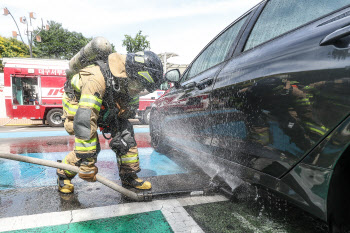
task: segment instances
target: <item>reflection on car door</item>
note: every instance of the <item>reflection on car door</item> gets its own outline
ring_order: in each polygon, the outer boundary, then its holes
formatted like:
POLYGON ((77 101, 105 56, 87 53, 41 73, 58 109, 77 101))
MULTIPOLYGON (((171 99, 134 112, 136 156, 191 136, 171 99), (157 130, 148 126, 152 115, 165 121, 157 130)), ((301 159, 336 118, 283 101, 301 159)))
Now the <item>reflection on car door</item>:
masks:
POLYGON ((225 30, 208 45, 193 62, 182 78, 180 88, 173 90, 165 96, 165 102, 167 102, 167 106, 163 113, 165 116, 163 124, 163 128, 167 138, 170 143, 180 145, 181 147, 202 152, 206 152, 211 143, 212 136, 211 129, 212 120, 209 118, 210 112, 210 93, 212 89, 215 78, 225 63, 229 55, 232 54, 232 49, 241 30, 246 24, 249 14, 247 14, 225 30))
POLYGON ((256 22, 250 22, 245 31, 232 59, 227 63, 218 76, 212 93, 213 118, 216 123, 213 127, 213 140, 212 145, 215 149, 215 155, 280 178, 299 161, 350 113, 349 85, 350 81, 347 69, 350 63, 349 45, 350 37, 345 34, 333 33, 339 29, 344 31, 349 30, 350 19, 348 15, 349 9, 347 0, 334 1, 320 0, 296 1, 289 1, 269 0, 256 22), (319 43, 325 38, 324 44, 319 43), (335 34, 339 37, 331 37, 335 34))

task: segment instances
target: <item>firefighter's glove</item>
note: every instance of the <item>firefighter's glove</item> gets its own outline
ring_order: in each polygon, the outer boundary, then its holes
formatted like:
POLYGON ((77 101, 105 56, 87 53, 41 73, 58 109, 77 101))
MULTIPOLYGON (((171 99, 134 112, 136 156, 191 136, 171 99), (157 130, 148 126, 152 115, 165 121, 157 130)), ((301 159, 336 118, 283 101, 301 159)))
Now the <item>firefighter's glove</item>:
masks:
POLYGON ((122 138, 119 136, 117 136, 113 138, 110 143, 110 148, 118 155, 123 155, 127 154, 128 151, 130 147, 126 141, 122 138))
POLYGON ((83 161, 79 168, 79 176, 80 178, 85 180, 89 182, 95 182, 96 180, 96 174, 98 173, 98 169, 94 164, 92 165, 86 165, 83 161))

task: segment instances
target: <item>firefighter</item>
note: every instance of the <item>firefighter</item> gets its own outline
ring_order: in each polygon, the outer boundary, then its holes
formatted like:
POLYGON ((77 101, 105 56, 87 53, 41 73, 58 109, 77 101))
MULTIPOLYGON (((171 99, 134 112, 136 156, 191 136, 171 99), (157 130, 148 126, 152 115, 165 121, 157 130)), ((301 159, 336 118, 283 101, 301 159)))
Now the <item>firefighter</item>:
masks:
MULTIPOLYGON (((79 166, 79 177, 87 181, 95 182, 98 169, 95 165, 100 148, 97 129, 100 125, 109 131, 113 137, 109 144, 112 150, 116 153, 117 157, 120 178, 124 186, 145 190, 151 189, 151 183, 138 178, 137 174, 140 170, 138 151, 134 135, 133 127, 127 119, 133 116, 134 112, 138 104, 138 97, 145 89, 149 92, 153 92, 162 83, 163 73, 162 63, 156 54, 150 51, 131 53, 124 55, 116 53, 110 54, 106 63, 100 61, 96 64, 85 67, 72 77, 66 86, 70 84, 73 88, 65 88, 65 92, 63 96, 63 112, 64 126, 67 132, 71 135, 75 135, 75 148, 63 159, 62 163, 79 166)), ((70 171, 57 169, 58 181, 58 188, 61 193, 71 193, 75 190, 71 181, 77 174, 70 171)))

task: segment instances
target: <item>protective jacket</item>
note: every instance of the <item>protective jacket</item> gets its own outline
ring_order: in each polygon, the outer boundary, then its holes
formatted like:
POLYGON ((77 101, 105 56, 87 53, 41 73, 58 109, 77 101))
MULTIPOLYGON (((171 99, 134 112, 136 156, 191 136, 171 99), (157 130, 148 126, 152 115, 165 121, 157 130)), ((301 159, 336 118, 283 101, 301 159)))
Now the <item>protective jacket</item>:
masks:
MULTIPOLYGON (((63 112, 64 126, 67 132, 71 135, 75 135, 75 150, 68 154, 62 162, 68 164, 80 166, 80 170, 89 174, 93 170, 100 148, 97 131, 99 118, 101 109, 104 109, 103 101, 106 91, 106 85, 105 78, 102 73, 99 65, 89 65, 72 77, 71 84, 74 89, 73 93, 65 92, 63 96, 63 112)), ((126 119, 131 118, 138 106, 138 95, 142 90, 142 86, 129 85, 132 83, 127 76, 125 69, 125 64, 126 56, 115 53, 111 53, 108 58, 108 65, 112 75, 118 79, 119 90, 114 97, 116 106, 119 110, 118 115, 118 119, 120 119, 118 133, 115 137, 123 138, 127 145, 126 150, 121 151, 114 145, 119 140, 112 140, 110 145, 117 155, 119 170, 120 174, 134 173, 140 171, 138 152, 135 140, 132 126, 126 119)), ((59 176, 73 178, 76 174, 69 171, 58 170, 57 172, 59 176)))

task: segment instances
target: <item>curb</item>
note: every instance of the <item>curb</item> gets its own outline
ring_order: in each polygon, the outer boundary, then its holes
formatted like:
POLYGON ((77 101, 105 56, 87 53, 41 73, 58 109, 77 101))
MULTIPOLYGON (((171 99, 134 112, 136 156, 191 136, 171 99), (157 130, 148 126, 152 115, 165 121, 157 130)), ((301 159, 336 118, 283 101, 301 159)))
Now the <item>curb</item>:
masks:
POLYGON ((6 124, 2 126, 27 126, 38 125, 42 125, 40 124, 6 124))
POLYGON ((42 120, 38 120, 24 119, 18 119, 4 118, 0 118, 0 126, 21 126, 38 125, 42 125, 42 120))

